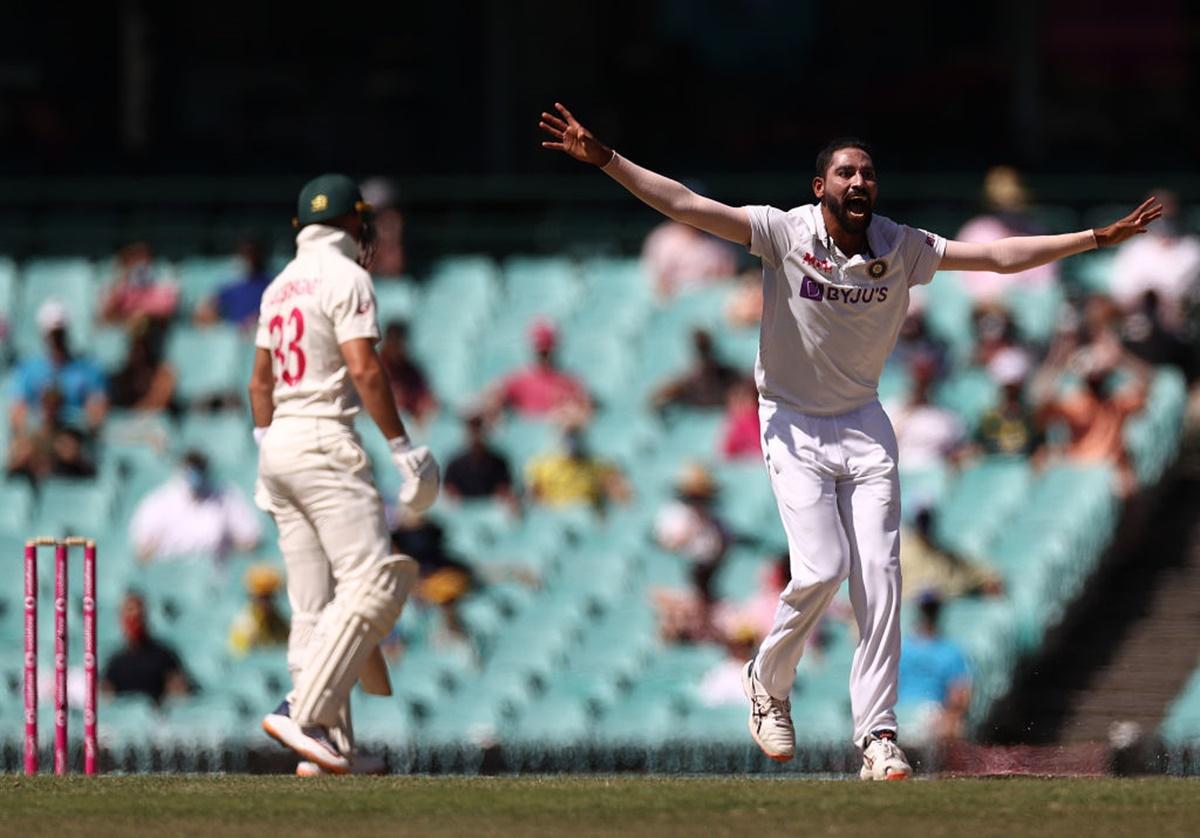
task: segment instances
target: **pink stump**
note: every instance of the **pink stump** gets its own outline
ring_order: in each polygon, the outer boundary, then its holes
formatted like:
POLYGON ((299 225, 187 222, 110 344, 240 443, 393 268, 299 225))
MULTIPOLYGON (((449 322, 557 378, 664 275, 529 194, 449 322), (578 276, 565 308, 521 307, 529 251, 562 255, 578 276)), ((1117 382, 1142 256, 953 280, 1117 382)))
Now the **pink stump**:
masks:
POLYGON ((54 769, 57 775, 66 774, 68 769, 67 680, 66 664, 67 658, 67 554, 68 548, 66 542, 58 542, 55 546, 55 659, 55 693, 54 698, 55 720, 54 769))
POLYGON ((97 772, 98 751, 97 742, 97 705, 96 701, 97 673, 96 596, 96 543, 89 540, 85 545, 83 572, 83 626, 85 687, 84 720, 84 773, 91 776, 97 772))
POLYGON ((24 716, 25 721, 24 764, 26 774, 36 774, 38 770, 38 705, 37 668, 37 544, 29 540, 25 545, 24 568, 24 716))

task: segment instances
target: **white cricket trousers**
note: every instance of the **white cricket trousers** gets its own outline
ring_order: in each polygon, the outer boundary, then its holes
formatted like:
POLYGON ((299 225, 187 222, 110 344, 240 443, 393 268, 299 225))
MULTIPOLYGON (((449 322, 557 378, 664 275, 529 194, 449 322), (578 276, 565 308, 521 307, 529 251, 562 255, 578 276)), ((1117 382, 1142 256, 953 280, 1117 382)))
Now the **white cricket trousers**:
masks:
POLYGON ((788 541, 792 580, 781 594, 772 629, 762 643, 756 658, 755 673, 771 695, 782 700, 790 695, 806 642, 843 581, 849 579, 849 593, 860 637, 852 662, 850 689, 855 741, 860 746, 871 731, 896 728, 895 713, 901 641, 900 628, 901 579, 899 557, 900 502, 897 443, 890 421, 878 401, 838 416, 811 416, 774 402, 760 403, 760 422, 764 444, 764 457, 788 541))
MULTIPOLYGON (((287 590, 292 613, 287 662, 295 684, 320 615, 343 585, 353 588, 354 582, 392 553, 382 502, 371 475, 370 462, 352 425, 333 419, 291 417, 274 419, 262 441, 259 453, 259 475, 267 497, 258 501, 273 515, 279 532, 279 544, 287 570, 287 590)), ((354 743, 346 707, 344 730, 329 731, 340 748, 354 743)))

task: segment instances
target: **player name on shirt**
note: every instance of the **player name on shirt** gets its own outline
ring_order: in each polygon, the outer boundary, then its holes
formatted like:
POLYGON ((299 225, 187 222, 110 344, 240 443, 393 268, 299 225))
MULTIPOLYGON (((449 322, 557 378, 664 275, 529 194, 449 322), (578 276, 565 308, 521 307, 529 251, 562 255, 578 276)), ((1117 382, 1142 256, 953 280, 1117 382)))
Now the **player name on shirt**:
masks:
POLYGON ((272 289, 270 294, 265 303, 272 306, 279 305, 295 297, 313 294, 319 286, 321 279, 292 279, 279 284, 278 288, 272 289))

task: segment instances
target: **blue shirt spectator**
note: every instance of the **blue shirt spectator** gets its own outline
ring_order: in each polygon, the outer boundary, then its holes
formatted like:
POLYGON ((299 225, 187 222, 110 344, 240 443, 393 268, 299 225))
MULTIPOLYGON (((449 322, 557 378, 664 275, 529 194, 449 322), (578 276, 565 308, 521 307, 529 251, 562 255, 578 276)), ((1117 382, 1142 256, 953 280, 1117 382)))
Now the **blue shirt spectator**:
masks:
POLYGON ((16 365, 10 383, 8 395, 12 405, 10 419, 14 430, 19 432, 25 428, 31 407, 38 405, 45 390, 52 388, 58 391, 62 400, 62 417, 66 424, 93 431, 100 425, 107 410, 106 380, 102 368, 89 358, 73 356, 69 349, 66 309, 59 301, 50 298, 38 310, 37 319, 46 343, 46 353, 41 356, 29 357, 16 365))
POLYGON ((245 242, 238 248, 238 255, 245 267, 242 277, 219 288, 215 297, 201 305, 196 312, 196 321, 202 324, 211 323, 218 320, 237 326, 253 325, 257 321, 262 294, 273 278, 269 271, 261 248, 255 242, 245 242))
POLYGON ((900 660, 898 710, 903 720, 906 739, 913 741, 945 741, 959 738, 964 734, 965 720, 971 697, 971 675, 967 660, 958 645, 940 635, 938 623, 942 601, 936 592, 928 591, 918 598, 920 615, 916 630, 904 636, 900 660))
POLYGON ((903 639, 900 667, 899 701, 904 704, 933 702, 942 704, 955 686, 970 678, 970 671, 964 655, 955 643, 939 636, 928 636, 917 633, 911 633, 903 639))

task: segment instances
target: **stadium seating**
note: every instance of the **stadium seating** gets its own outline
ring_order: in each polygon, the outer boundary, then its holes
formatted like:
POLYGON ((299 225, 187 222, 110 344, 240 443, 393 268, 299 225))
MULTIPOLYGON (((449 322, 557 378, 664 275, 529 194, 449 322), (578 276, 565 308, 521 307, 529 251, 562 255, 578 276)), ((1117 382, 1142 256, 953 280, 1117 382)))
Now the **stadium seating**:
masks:
MULTIPOLYGON (((785 542, 767 477, 759 461, 723 464, 716 455, 721 410, 650 411, 647 395, 690 362, 692 328, 712 329, 722 357, 747 372, 753 363, 758 333, 723 326, 728 287, 719 285, 667 303, 657 301, 635 260, 607 257, 515 256, 498 263, 485 256, 461 256, 441 260, 420 283, 396 277, 377 282, 380 319, 408 322, 413 353, 426 369, 444 410, 427 426, 412 429, 445 464, 463 440, 457 412, 506 372, 529 360, 528 327, 543 316, 562 327, 562 363, 585 381, 599 405, 586 437, 593 451, 622 468, 633 486, 634 501, 599 514, 589 509, 528 509, 521 518, 492 503, 439 504, 432 514, 445 529, 448 548, 488 582, 458 605, 472 644, 445 645, 445 626, 437 609, 409 607, 397 628, 391 662, 395 697, 354 697, 359 735, 372 743, 505 743, 561 746, 598 741, 659 745, 670 736, 741 747, 746 742, 744 706, 705 706, 695 686, 727 656, 717 645, 669 646, 660 639, 650 590, 689 586, 688 567, 649 538, 655 510, 669 498, 683 462, 708 463, 719 485, 718 510, 740 538, 714 581, 720 597, 746 601, 785 542)), ((220 477, 250 491, 255 460, 246 412, 205 410, 208 401, 241 397, 250 350, 246 337, 227 327, 201 328, 175 323, 165 351, 177 371, 183 415, 168 418, 114 410, 96 447, 101 476, 91 482, 48 480, 37 494, 17 479, 0 482, 0 547, 12 560, 31 531, 95 533, 101 544, 101 647, 104 658, 120 645, 115 606, 129 586, 145 594, 157 633, 181 650, 198 694, 157 707, 128 696, 106 701, 101 709, 102 733, 110 745, 143 741, 210 747, 237 731, 240 737, 287 689, 288 675, 282 649, 234 657, 227 648, 228 625, 244 600, 240 574, 255 559, 279 560, 273 545, 218 567, 202 558, 141 566, 128 553, 128 524, 138 500, 169 476, 180 453, 192 447, 206 452, 220 477)), ((946 465, 902 472, 905 515, 925 506, 937 508, 938 538, 949 549, 991 563, 1006 580, 1006 598, 948 603, 943 628, 966 649, 977 678, 970 720, 977 724, 1008 688, 1019 660, 1036 648, 1090 575, 1114 531, 1119 513, 1109 469, 1054 465, 1038 471, 1021 459, 984 458, 959 469, 946 465)), ((17 264, 0 258, 0 309, 12 323, 10 350, 17 358, 40 349, 33 315, 46 296, 62 297, 81 327, 73 331, 111 372, 119 366, 126 346, 120 331, 92 328, 103 268, 85 259, 43 259, 17 264)), ((851 628, 831 620, 822 652, 805 657, 798 676, 795 709, 801 741, 811 746, 843 742, 851 735, 846 686, 855 639, 851 628)), ((969 298, 951 274, 923 289, 927 326, 950 346, 955 369, 935 397, 971 427, 996 399, 996 389, 984 372, 967 365, 973 348, 969 298)), ((1163 370, 1155 378, 1145 410, 1126 426, 1126 439, 1141 482, 1157 481, 1175 456, 1187 391, 1181 375, 1163 370)), ((12 588, 0 592, 0 720, 7 725, 20 711, 19 599, 12 588)), ((518 481, 526 462, 558 445, 558 431, 547 423, 508 417, 494 430, 493 443, 510 458, 518 481)), ((188 311, 236 272, 230 259, 184 254, 174 265, 188 311)), ((1059 292, 1013 293, 1005 301, 1024 340, 1043 344, 1052 332, 1059 292)), ((1194 736, 1200 721, 1200 675, 1168 716, 1164 736, 1194 736)), ((361 416, 358 425, 385 497, 399 487, 381 435, 361 416)), ((907 370, 890 365, 879 388, 884 397, 902 398, 910 388, 907 370)), ((1077 266, 1072 279, 1085 287, 1099 287, 1099 265, 1077 266)))

